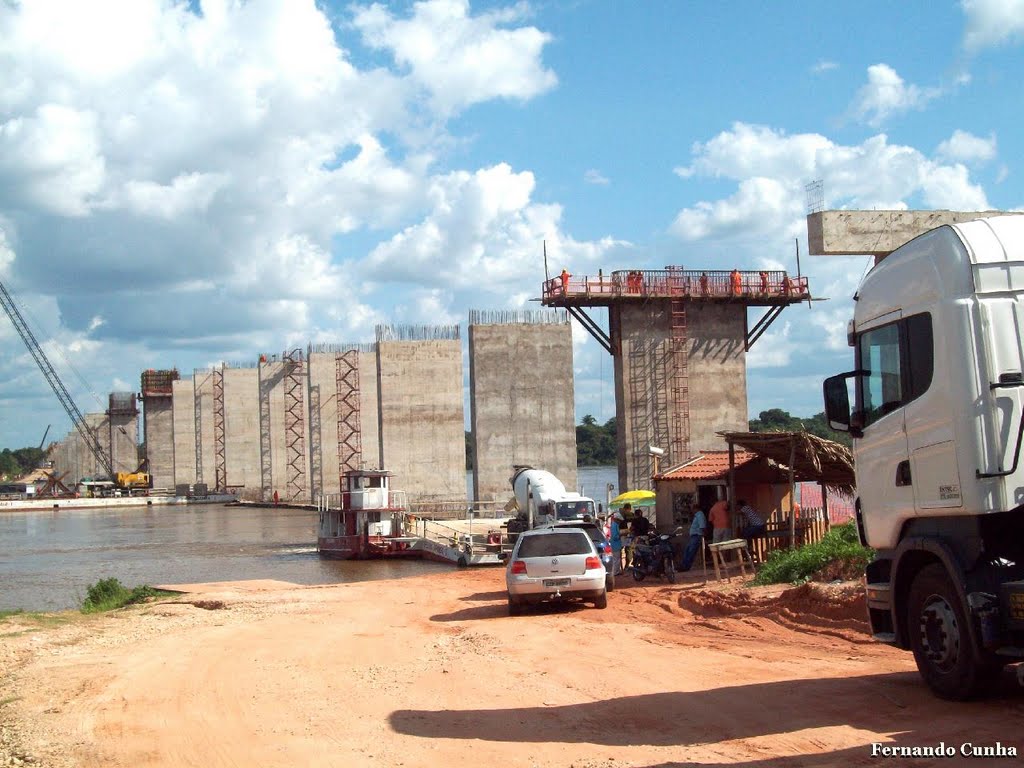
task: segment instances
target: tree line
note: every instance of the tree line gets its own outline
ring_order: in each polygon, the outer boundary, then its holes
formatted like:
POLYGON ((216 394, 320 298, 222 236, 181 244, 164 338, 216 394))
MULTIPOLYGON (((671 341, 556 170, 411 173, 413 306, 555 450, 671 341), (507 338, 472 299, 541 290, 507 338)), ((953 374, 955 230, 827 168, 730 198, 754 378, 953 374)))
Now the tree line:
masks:
MULTIPOLYGON (((617 464, 616 435, 616 418, 611 418, 601 426, 592 415, 585 415, 576 427, 577 466, 608 466, 617 464)), ((775 408, 759 412, 758 418, 749 421, 748 426, 750 432, 763 432, 782 431, 789 432, 804 431, 851 447, 850 435, 830 429, 823 412, 807 418, 797 417, 782 409, 775 408)), ((472 436, 470 432, 465 432, 466 456, 466 469, 472 469, 472 436)))
POLYGON ((0 480, 7 482, 11 481, 43 465, 46 459, 46 451, 35 447, 28 447, 11 450, 6 448, 0 451, 0 480))

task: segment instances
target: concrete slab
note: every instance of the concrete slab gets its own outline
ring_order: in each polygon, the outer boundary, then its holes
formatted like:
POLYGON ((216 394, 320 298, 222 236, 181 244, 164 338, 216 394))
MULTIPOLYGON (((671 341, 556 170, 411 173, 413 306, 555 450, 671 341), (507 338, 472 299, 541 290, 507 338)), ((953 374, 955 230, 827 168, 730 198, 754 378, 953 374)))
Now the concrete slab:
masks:
POLYGON ((944 210, 881 210, 871 211, 849 210, 827 210, 807 215, 808 247, 811 255, 870 255, 881 258, 917 236, 937 227, 986 217, 1009 215, 1014 212, 1000 211, 967 212, 944 210))

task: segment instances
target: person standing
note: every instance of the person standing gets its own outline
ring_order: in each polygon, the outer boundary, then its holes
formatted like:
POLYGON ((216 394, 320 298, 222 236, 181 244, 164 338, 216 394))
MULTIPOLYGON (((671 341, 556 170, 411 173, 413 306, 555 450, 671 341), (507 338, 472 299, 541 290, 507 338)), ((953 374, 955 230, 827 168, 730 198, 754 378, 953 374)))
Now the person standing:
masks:
POLYGON ((732 292, 734 296, 738 296, 742 294, 743 290, 743 282, 741 274, 738 269, 733 269, 730 275, 732 292))
POLYGON ((769 292, 769 277, 767 271, 762 270, 759 274, 760 282, 760 290, 762 294, 767 295, 769 292))
POLYGON ((712 527, 712 543, 718 543, 733 539, 733 533, 730 515, 729 505, 725 498, 717 501, 712 506, 708 515, 709 521, 712 527))
POLYGON ((709 295, 709 278, 706 272, 702 272, 699 279, 699 283, 700 287, 701 295, 705 297, 709 295))
POLYGON ((569 279, 571 278, 571 274, 564 267, 560 275, 561 281, 562 295, 564 296, 568 293, 569 285, 569 279))
POLYGON ((689 540, 686 549, 684 553, 680 570, 683 571, 689 571, 698 552, 703 545, 704 537, 707 526, 707 518, 702 510, 697 509, 692 520, 689 532, 689 540))
POLYGON ((622 554, 623 544, 621 536, 620 524, 623 519, 622 513, 616 511, 610 516, 609 531, 609 542, 612 549, 613 557, 613 575, 618 575, 622 573, 622 554))

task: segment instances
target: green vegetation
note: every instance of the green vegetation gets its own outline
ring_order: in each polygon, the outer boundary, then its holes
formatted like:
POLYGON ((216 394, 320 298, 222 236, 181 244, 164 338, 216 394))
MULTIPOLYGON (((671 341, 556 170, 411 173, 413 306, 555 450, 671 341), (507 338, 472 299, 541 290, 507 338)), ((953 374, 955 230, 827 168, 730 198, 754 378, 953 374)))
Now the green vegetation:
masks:
POLYGON ((837 432, 830 428, 823 412, 809 418, 794 417, 784 410, 776 408, 760 412, 759 417, 749 422, 749 431, 754 432, 762 432, 783 431, 788 432, 805 431, 815 435, 841 444, 847 447, 851 446, 851 438, 847 433, 837 432))
POLYGON ((614 417, 610 419, 603 425, 598 425, 595 419, 590 415, 585 415, 582 420, 581 424, 576 427, 577 459, 577 466, 605 466, 617 464, 616 433, 616 421, 614 417))
POLYGON ((0 451, 0 481, 10 481, 44 464, 46 457, 46 452, 35 447, 27 447, 12 451, 6 448, 0 451))
POLYGON ((23 609, 7 609, 3 610, 0 610, 0 620, 4 619, 11 616, 19 615, 24 613, 23 609))
POLYGON ((850 523, 834 526, 819 542, 794 549, 778 550, 769 554, 767 561, 759 570, 753 583, 761 585, 776 583, 801 583, 816 578, 820 580, 859 578, 874 552, 859 543, 854 523, 850 523))
POLYGON ((118 579, 111 577, 100 581, 88 587, 86 599, 82 603, 81 612, 87 614, 114 610, 129 605, 142 602, 155 597, 170 596, 174 594, 148 586, 141 586, 129 589, 120 583, 118 579))
MULTIPOLYGON (((593 416, 588 414, 583 417, 580 424, 576 426, 577 466, 609 466, 617 464, 616 431, 616 418, 611 418, 603 425, 598 424, 593 416)), ((749 421, 750 432, 791 431, 804 431, 851 447, 849 435, 830 430, 823 412, 809 418, 794 417, 785 410, 775 408, 760 412, 759 418, 749 421)), ((473 470, 472 455, 472 433, 467 431, 465 435, 466 470, 473 470)))

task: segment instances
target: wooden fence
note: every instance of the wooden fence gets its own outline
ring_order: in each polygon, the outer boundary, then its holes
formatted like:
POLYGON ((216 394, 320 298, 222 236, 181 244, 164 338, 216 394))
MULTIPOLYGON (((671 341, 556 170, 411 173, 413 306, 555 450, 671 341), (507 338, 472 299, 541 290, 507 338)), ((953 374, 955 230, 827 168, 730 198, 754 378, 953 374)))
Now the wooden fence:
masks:
MULTIPOLYGON (((790 527, 789 520, 772 519, 766 523, 766 534, 753 540, 750 551, 756 562, 763 562, 772 551, 790 548, 790 527)), ((801 509, 795 526, 796 546, 819 542, 830 528, 830 523, 823 511, 819 508, 801 509)))

